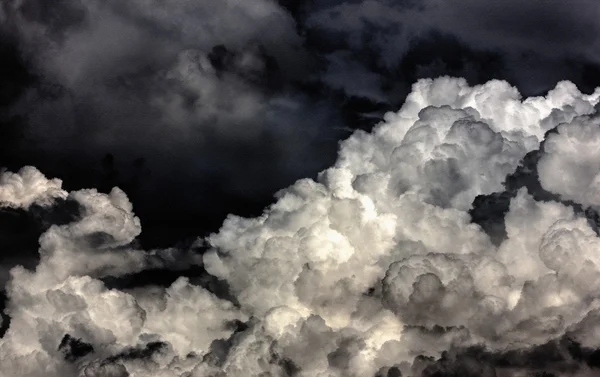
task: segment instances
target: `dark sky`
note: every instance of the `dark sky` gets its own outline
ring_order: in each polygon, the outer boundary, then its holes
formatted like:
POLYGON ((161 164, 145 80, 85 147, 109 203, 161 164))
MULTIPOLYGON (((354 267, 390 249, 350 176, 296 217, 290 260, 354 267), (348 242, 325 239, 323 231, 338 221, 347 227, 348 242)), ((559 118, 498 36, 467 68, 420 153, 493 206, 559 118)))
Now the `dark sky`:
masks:
POLYGON ((49 176, 62 177, 66 188, 97 187, 106 192, 116 184, 128 193, 147 230, 141 241, 153 247, 216 230, 227 213, 258 214, 275 192, 302 177, 311 176, 333 163, 339 141, 356 128, 369 129, 387 111, 397 109, 417 78, 445 75, 464 77, 473 85, 494 78, 508 80, 526 96, 543 94, 561 80, 571 80, 585 93, 600 85, 600 67, 598 5, 593 1, 523 1, 495 2, 464 0, 451 2, 433 1, 260 1, 229 12, 214 1, 181 3, 165 12, 158 0, 142 6, 143 2, 40 0, 6 1, 1 10, 0 71, 0 164, 12 170, 32 164, 49 176))

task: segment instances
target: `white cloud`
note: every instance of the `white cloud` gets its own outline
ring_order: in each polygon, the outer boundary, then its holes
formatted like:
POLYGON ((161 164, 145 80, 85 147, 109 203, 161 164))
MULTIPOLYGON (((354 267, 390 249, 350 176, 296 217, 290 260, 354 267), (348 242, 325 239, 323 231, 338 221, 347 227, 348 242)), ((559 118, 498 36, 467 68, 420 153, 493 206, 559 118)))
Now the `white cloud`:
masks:
MULTIPOLYGON (((222 375, 373 376, 379 369, 395 366, 410 376, 415 355, 438 357, 449 347, 483 344, 492 351, 539 345, 570 332, 587 345, 597 346, 595 318, 599 300, 594 288, 600 280, 600 261, 595 255, 599 240, 587 221, 564 203, 537 202, 523 189, 513 198, 505 218, 507 239, 497 248, 478 225, 471 223, 468 211, 475 196, 502 190, 502 182, 527 152, 538 148, 546 130, 571 117, 544 145, 546 156, 539 161, 543 187, 556 183, 543 169, 546 160, 567 165, 571 172, 588 171, 595 155, 580 144, 593 141, 595 119, 590 117, 599 95, 584 96, 568 83, 561 83, 547 96, 521 101, 518 91, 499 80, 470 88, 463 79, 442 78, 417 82, 401 111, 388 114, 372 133, 357 132, 341 145, 339 161, 315 180, 305 179, 278 193, 276 202, 257 218, 228 217, 220 231, 207 238, 210 249, 200 261, 176 249, 148 252, 130 246, 142 229, 124 192, 115 188, 108 195, 89 189, 68 193, 68 199, 80 204, 80 217, 69 224, 51 226, 40 240, 41 261, 34 272, 15 267, 8 287, 10 327, 0 342, 0 364, 22 376, 120 376, 194 377, 222 375), (107 288, 99 278, 137 272, 157 265, 169 267, 201 263, 209 273, 225 282, 237 303, 229 302, 181 277, 168 288, 142 287, 125 291, 107 288), (66 333, 90 345, 94 350, 67 362, 58 346, 66 333), (561 145, 574 152, 565 154, 561 145)), ((13 203, 31 203, 46 192, 12 184, 10 193, 13 203)), ((565 196, 571 186, 556 185, 554 190, 565 196)), ((29 172, 47 185, 39 172, 29 172)))
POLYGON ((600 155, 599 149, 600 145, 600 122, 596 117, 591 118, 579 118, 558 127, 558 133, 550 135, 545 144, 544 153, 539 162, 538 167, 541 185, 547 190, 558 194, 566 200, 572 200, 587 206, 593 206, 597 209, 600 204, 600 167, 598 163, 600 155))
POLYGON ((62 188, 62 181, 59 179, 48 179, 36 169, 32 167, 24 167, 18 173, 4 172, 0 172, 0 206, 7 206, 17 208, 27 208, 35 203, 41 205, 48 205, 52 203, 55 198, 65 198, 67 194, 62 188))

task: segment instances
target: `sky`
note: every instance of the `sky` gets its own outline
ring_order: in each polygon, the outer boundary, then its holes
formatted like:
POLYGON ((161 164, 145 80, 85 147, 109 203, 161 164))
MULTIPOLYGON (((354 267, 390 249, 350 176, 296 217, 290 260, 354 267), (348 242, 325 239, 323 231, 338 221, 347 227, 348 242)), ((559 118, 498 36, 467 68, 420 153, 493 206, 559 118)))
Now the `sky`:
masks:
POLYGON ((252 0, 9 0, 0 4, 0 233, 0 375, 88 377, 325 376, 594 376, 600 367, 600 301, 594 287, 600 278, 600 260, 596 255, 600 218, 600 106, 600 5, 596 1, 366 0, 252 0))

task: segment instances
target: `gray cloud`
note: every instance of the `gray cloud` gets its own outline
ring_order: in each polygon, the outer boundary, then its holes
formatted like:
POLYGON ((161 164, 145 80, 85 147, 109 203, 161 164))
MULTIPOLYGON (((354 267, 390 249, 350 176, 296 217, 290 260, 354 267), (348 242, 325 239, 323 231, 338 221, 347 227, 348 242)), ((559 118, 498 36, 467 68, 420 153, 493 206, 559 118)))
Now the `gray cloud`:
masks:
MULTIPOLYGON (((481 78, 471 77, 477 84, 499 76, 512 82, 529 94, 539 94, 551 88, 554 82, 568 77, 583 83, 587 80, 576 76, 572 64, 598 64, 597 16, 600 9, 594 2, 580 1, 573 3, 537 1, 525 2, 488 2, 465 0, 450 2, 427 1, 419 2, 401 2, 381 0, 360 1, 303 2, 303 24, 309 36, 314 34, 314 44, 320 45, 330 64, 330 73, 324 77, 333 85, 344 88, 355 95, 365 94, 365 87, 357 91, 351 87, 352 80, 339 81, 334 78, 340 76, 339 56, 345 51, 351 51, 352 57, 345 72, 357 71, 356 65, 361 65, 366 77, 377 73, 387 79, 402 78, 402 62, 412 50, 431 40, 431 36, 440 35, 447 39, 434 41, 431 49, 421 56, 430 61, 429 70, 434 75, 452 74, 467 77, 476 72, 489 76, 481 78), (480 64, 489 59, 490 52, 496 54, 502 67, 488 71, 480 64), (454 54, 447 54, 448 44, 458 41, 460 48, 453 47, 454 54), (461 71, 452 71, 452 64, 464 59, 461 71)), ((378 90, 370 84, 370 98, 392 98, 389 93, 378 90)), ((406 81, 429 76, 426 71, 406 81)), ((400 83, 396 82, 399 92, 404 93, 400 83)))

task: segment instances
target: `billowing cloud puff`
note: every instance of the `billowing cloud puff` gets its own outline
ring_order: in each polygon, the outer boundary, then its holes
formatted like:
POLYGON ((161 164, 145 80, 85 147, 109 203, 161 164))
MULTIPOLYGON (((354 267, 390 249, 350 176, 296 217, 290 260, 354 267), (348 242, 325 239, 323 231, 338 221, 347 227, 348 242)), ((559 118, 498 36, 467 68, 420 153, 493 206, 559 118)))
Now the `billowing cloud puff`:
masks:
POLYGON ((20 208, 26 208, 35 203, 43 205, 51 203, 54 198, 65 198, 67 193, 61 189, 63 182, 59 179, 48 179, 36 169, 32 167, 24 167, 18 173, 4 172, 0 175, 0 206, 6 206, 20 208))
MULTIPOLYGON (((583 95, 569 82, 562 82, 545 97, 521 99, 519 92, 500 80, 471 88, 464 80, 445 77, 417 82, 402 109, 389 115, 370 133, 357 131, 341 145, 338 162, 315 179, 304 179, 277 193, 277 200, 257 218, 227 217, 220 231, 203 240, 208 250, 201 256, 179 249, 144 251, 134 245, 142 228, 125 193, 115 187, 108 195, 91 189, 64 193, 64 199, 78 204, 78 217, 67 223, 50 226, 40 239, 40 261, 34 272, 15 266, 7 287, 9 328, 0 342, 0 364, 21 376, 146 376, 169 377, 241 376, 432 376, 441 371, 463 375, 509 375, 569 369, 583 376, 596 366, 591 355, 600 345, 598 325, 600 267, 598 234, 581 208, 595 208, 594 196, 579 189, 592 185, 594 153, 586 147, 594 142, 595 110, 600 94, 583 95), (524 187, 511 196, 503 220, 506 234, 496 245, 469 214, 474 198, 503 191, 505 178, 516 170, 526 154, 539 149, 537 168, 543 188, 560 196, 558 200, 541 202, 524 187), (107 277, 116 278, 154 268, 172 269, 195 265, 204 268, 222 289, 182 276, 167 286, 152 283, 128 288, 106 286, 107 277), (536 351, 553 346, 564 358, 535 366, 536 351), (554 175, 555 166, 570 169, 565 175, 554 175), (573 183, 571 177, 588 178, 573 183)), ((11 185, 11 198, 45 198, 44 193, 29 194, 29 185, 11 185)), ((34 168, 29 174, 42 177, 34 168)))
POLYGON ((566 200, 572 200, 585 206, 593 206, 597 209, 600 204, 600 167, 598 167, 598 143, 600 143, 600 123, 598 117, 583 118, 558 126, 558 133, 550 135, 545 144, 544 152, 538 166, 541 184, 546 190, 558 194, 566 200))

